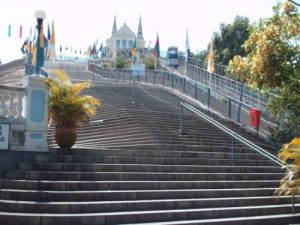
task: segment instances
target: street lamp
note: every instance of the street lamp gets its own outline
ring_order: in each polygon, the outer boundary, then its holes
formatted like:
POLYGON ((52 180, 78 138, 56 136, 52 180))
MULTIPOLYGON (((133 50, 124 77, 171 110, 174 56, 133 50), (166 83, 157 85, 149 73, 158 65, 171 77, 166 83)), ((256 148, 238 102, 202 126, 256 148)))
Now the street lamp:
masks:
POLYGON ((35 74, 40 74, 40 70, 41 68, 44 64, 44 40, 43 43, 40 43, 40 39, 44 36, 43 31, 41 34, 41 32, 43 25, 43 21, 46 17, 46 13, 42 10, 38 10, 35 12, 35 16, 37 20, 37 29, 38 33, 36 43, 37 52, 36 53, 36 59, 35 74), (40 45, 42 44, 43 46, 40 45), (42 34, 42 37, 41 36, 42 34))

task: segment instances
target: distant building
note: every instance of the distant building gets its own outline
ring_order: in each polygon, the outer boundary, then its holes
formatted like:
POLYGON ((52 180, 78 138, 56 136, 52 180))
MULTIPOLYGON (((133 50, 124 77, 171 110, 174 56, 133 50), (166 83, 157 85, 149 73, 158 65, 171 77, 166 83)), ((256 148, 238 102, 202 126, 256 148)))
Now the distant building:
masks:
POLYGON ((117 30, 116 20, 116 16, 114 16, 114 20, 111 37, 106 40, 106 46, 107 56, 110 57, 112 56, 114 51, 121 52, 126 54, 130 54, 130 52, 136 38, 136 46, 138 51, 142 51, 145 47, 145 41, 143 37, 143 33, 142 26, 141 17, 139 18, 139 22, 137 35, 128 27, 126 23, 125 22, 121 28, 117 30))

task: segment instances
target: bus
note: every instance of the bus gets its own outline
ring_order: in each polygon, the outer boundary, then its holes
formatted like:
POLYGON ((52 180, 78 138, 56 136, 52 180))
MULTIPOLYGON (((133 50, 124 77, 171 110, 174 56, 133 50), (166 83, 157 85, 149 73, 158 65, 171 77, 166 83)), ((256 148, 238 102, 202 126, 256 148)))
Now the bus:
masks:
POLYGON ((178 67, 179 63, 179 61, 178 48, 174 46, 172 46, 168 48, 166 58, 167 64, 168 66, 172 66, 176 68, 178 67))

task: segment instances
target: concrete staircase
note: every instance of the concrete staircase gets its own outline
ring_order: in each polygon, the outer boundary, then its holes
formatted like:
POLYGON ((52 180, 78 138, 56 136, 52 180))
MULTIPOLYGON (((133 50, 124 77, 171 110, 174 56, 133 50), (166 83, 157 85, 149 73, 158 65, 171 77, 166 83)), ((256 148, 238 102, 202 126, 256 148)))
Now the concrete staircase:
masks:
MULTIPOLYGON (((287 224, 300 222, 300 204, 296 204, 292 215, 291 198, 287 197, 274 198, 273 194, 284 172, 274 163, 248 148, 203 120, 187 112, 184 117, 185 135, 179 132, 180 107, 178 98, 160 89, 140 85, 136 88, 134 104, 132 102, 132 88, 127 84, 112 82, 98 78, 99 82, 89 93, 100 97, 103 105, 96 116, 89 125, 80 127, 78 141, 74 149, 58 149, 53 139, 53 126, 48 136, 51 148, 49 155, 37 154, 32 162, 19 162, 19 169, 7 171, 6 178, 0 180, 0 224, 27 225, 73 225, 116 224, 224 224, 236 225, 287 224)), ((277 149, 265 143, 230 122, 215 118, 248 139, 275 154, 277 149)))

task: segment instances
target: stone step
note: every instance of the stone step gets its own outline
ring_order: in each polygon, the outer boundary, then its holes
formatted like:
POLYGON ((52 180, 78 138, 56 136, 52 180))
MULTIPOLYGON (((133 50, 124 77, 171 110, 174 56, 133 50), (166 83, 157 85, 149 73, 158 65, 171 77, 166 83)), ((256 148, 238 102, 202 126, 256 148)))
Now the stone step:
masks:
POLYGON ((12 179, 44 180, 155 180, 159 181, 164 180, 172 181, 203 180, 276 180, 280 180, 284 174, 280 173, 179 173, 147 172, 106 172, 108 171, 100 172, 75 172, 39 171, 29 171, 15 170, 11 170, 7 172, 7 178, 12 179))
MULTIPOLYGON (((89 143, 92 139, 92 141, 100 143, 104 145, 107 144, 114 144, 114 145, 122 143, 126 144, 126 143, 130 144, 132 140, 135 140, 135 143, 145 144, 150 143, 155 143, 184 144, 188 144, 211 145, 215 145, 232 146, 231 140, 227 139, 217 139, 219 140, 207 138, 206 139, 202 137, 200 138, 187 135, 179 135, 179 134, 175 136, 156 133, 157 134, 150 134, 142 133, 140 134, 126 134, 118 136, 114 136, 112 133, 112 136, 103 138, 97 135, 91 135, 85 134, 81 136, 78 136, 78 142, 83 143, 89 143)), ((234 148, 244 146, 243 144, 239 143, 233 143, 234 148)))
MULTIPOLYGON (((33 213, 24 213, 0 212, 0 221, 6 221, 6 225, 25 225, 23 224, 38 225, 42 224, 45 225, 64 225, 68 224, 77 225, 84 225, 121 224, 129 223, 131 224, 135 223, 157 222, 154 224, 161 224, 162 221, 173 221, 174 217, 178 222, 186 220, 206 219, 217 219, 215 218, 223 219, 224 215, 229 215, 232 217, 250 217, 269 216, 276 214, 289 214, 290 217, 295 219, 290 221, 297 221, 296 219, 300 218, 300 214, 290 215, 290 205, 282 205, 278 206, 270 205, 265 205, 263 206, 232 207, 224 208, 179 209, 175 210, 148 210, 146 211, 122 212, 92 213, 76 214, 56 214, 47 213, 49 214, 33 213)), ((295 209, 299 209, 298 204, 295 209)))
MULTIPOLYGON (((158 145, 154 144, 150 144, 138 145, 131 143, 133 144, 123 145, 118 147, 118 149, 123 149, 138 150, 142 149, 143 150, 165 150, 167 149, 177 151, 199 151, 199 148, 201 151, 222 152, 231 152, 232 146, 225 146, 221 144, 219 145, 202 145, 198 144, 192 145, 184 144, 186 145, 180 144, 182 145, 166 144, 160 144, 158 145)), ((245 146, 240 146, 242 147, 235 147, 234 150, 235 153, 257 153, 256 151, 245 146)), ((273 153, 275 155, 279 152, 277 151, 273 153)), ((115 149, 113 148, 108 148, 111 149, 115 149)))
POLYGON ((6 189, 0 189, 0 199, 6 200, 29 201, 49 201, 53 202, 60 201, 101 201, 124 200, 167 199, 171 199, 210 198, 242 197, 267 196, 272 196, 276 188, 243 188, 239 189, 181 189, 147 190, 107 190, 85 191, 56 191, 48 190, 50 191, 32 190, 6 189))
POLYGON ((209 165, 205 166, 201 165, 180 165, 182 166, 175 165, 135 164, 119 164, 111 163, 113 164, 85 163, 41 163, 23 162, 19 162, 19 170, 42 171, 71 171, 98 172, 102 171, 115 172, 153 172, 192 173, 216 173, 220 172, 225 173, 279 173, 283 172, 280 167, 262 166, 255 166, 257 167, 249 166, 215 166, 213 167, 209 165))
POLYGON ((137 181, 114 181, 110 180, 92 181, 68 181, 60 180, 62 181, 53 180, 49 181, 45 180, 20 180, 2 179, 0 182, 0 188, 16 189, 33 190, 43 190, 66 191, 72 191, 105 190, 133 190, 176 189, 210 189, 253 188, 276 188, 279 184, 279 180, 271 180, 229 181, 225 180, 213 181, 209 181, 205 180, 201 181, 154 181, 153 180, 149 181, 145 180, 137 181))
MULTIPOLYGON (((300 221, 300 213, 291 214, 287 213, 287 214, 268 215, 258 216, 252 216, 236 217, 226 218, 210 219, 192 220, 168 221, 166 222, 134 223, 136 225, 183 225, 181 224, 190 225, 242 225, 240 224, 247 225, 286 225, 288 224, 293 225, 297 225, 293 223, 296 223, 300 221)), ((125 225, 130 225, 128 224, 122 224, 125 225)))
POLYGON ((257 196, 253 197, 232 197, 224 198, 180 199, 145 200, 119 201, 94 201, 72 202, 71 201, 65 202, 20 201, 8 200, 0 200, 0 211, 31 213, 92 213, 105 212, 128 211, 151 210, 160 210, 183 209, 208 208, 231 207, 238 207, 252 205, 250 206, 266 205, 270 205, 274 204, 278 205, 283 204, 291 204, 291 197, 283 197, 277 198, 273 196, 257 196))
POLYGON ((258 160, 236 159, 221 159, 199 158, 177 158, 165 157, 167 158, 159 157, 141 157, 119 156, 96 156, 74 155, 52 155, 36 154, 34 158, 36 162, 49 162, 80 163, 103 163, 136 164, 151 164, 174 165, 225 165, 248 166, 274 166, 275 164, 269 160, 258 160))
MULTIPOLYGON (((231 151, 226 152, 222 152, 212 151, 208 152, 204 146, 203 147, 199 146, 197 151, 182 151, 163 149, 165 150, 147 150, 139 149, 141 150, 127 149, 110 149, 106 148, 94 149, 77 149, 73 148, 69 149, 49 149, 49 155, 81 155, 104 156, 121 156, 144 157, 156 157, 189 158, 208 158, 231 159, 232 156, 231 151)), ((265 159, 265 157, 258 153, 250 153, 244 152, 246 153, 234 153, 234 159, 246 159, 250 160, 259 159, 265 159)))

